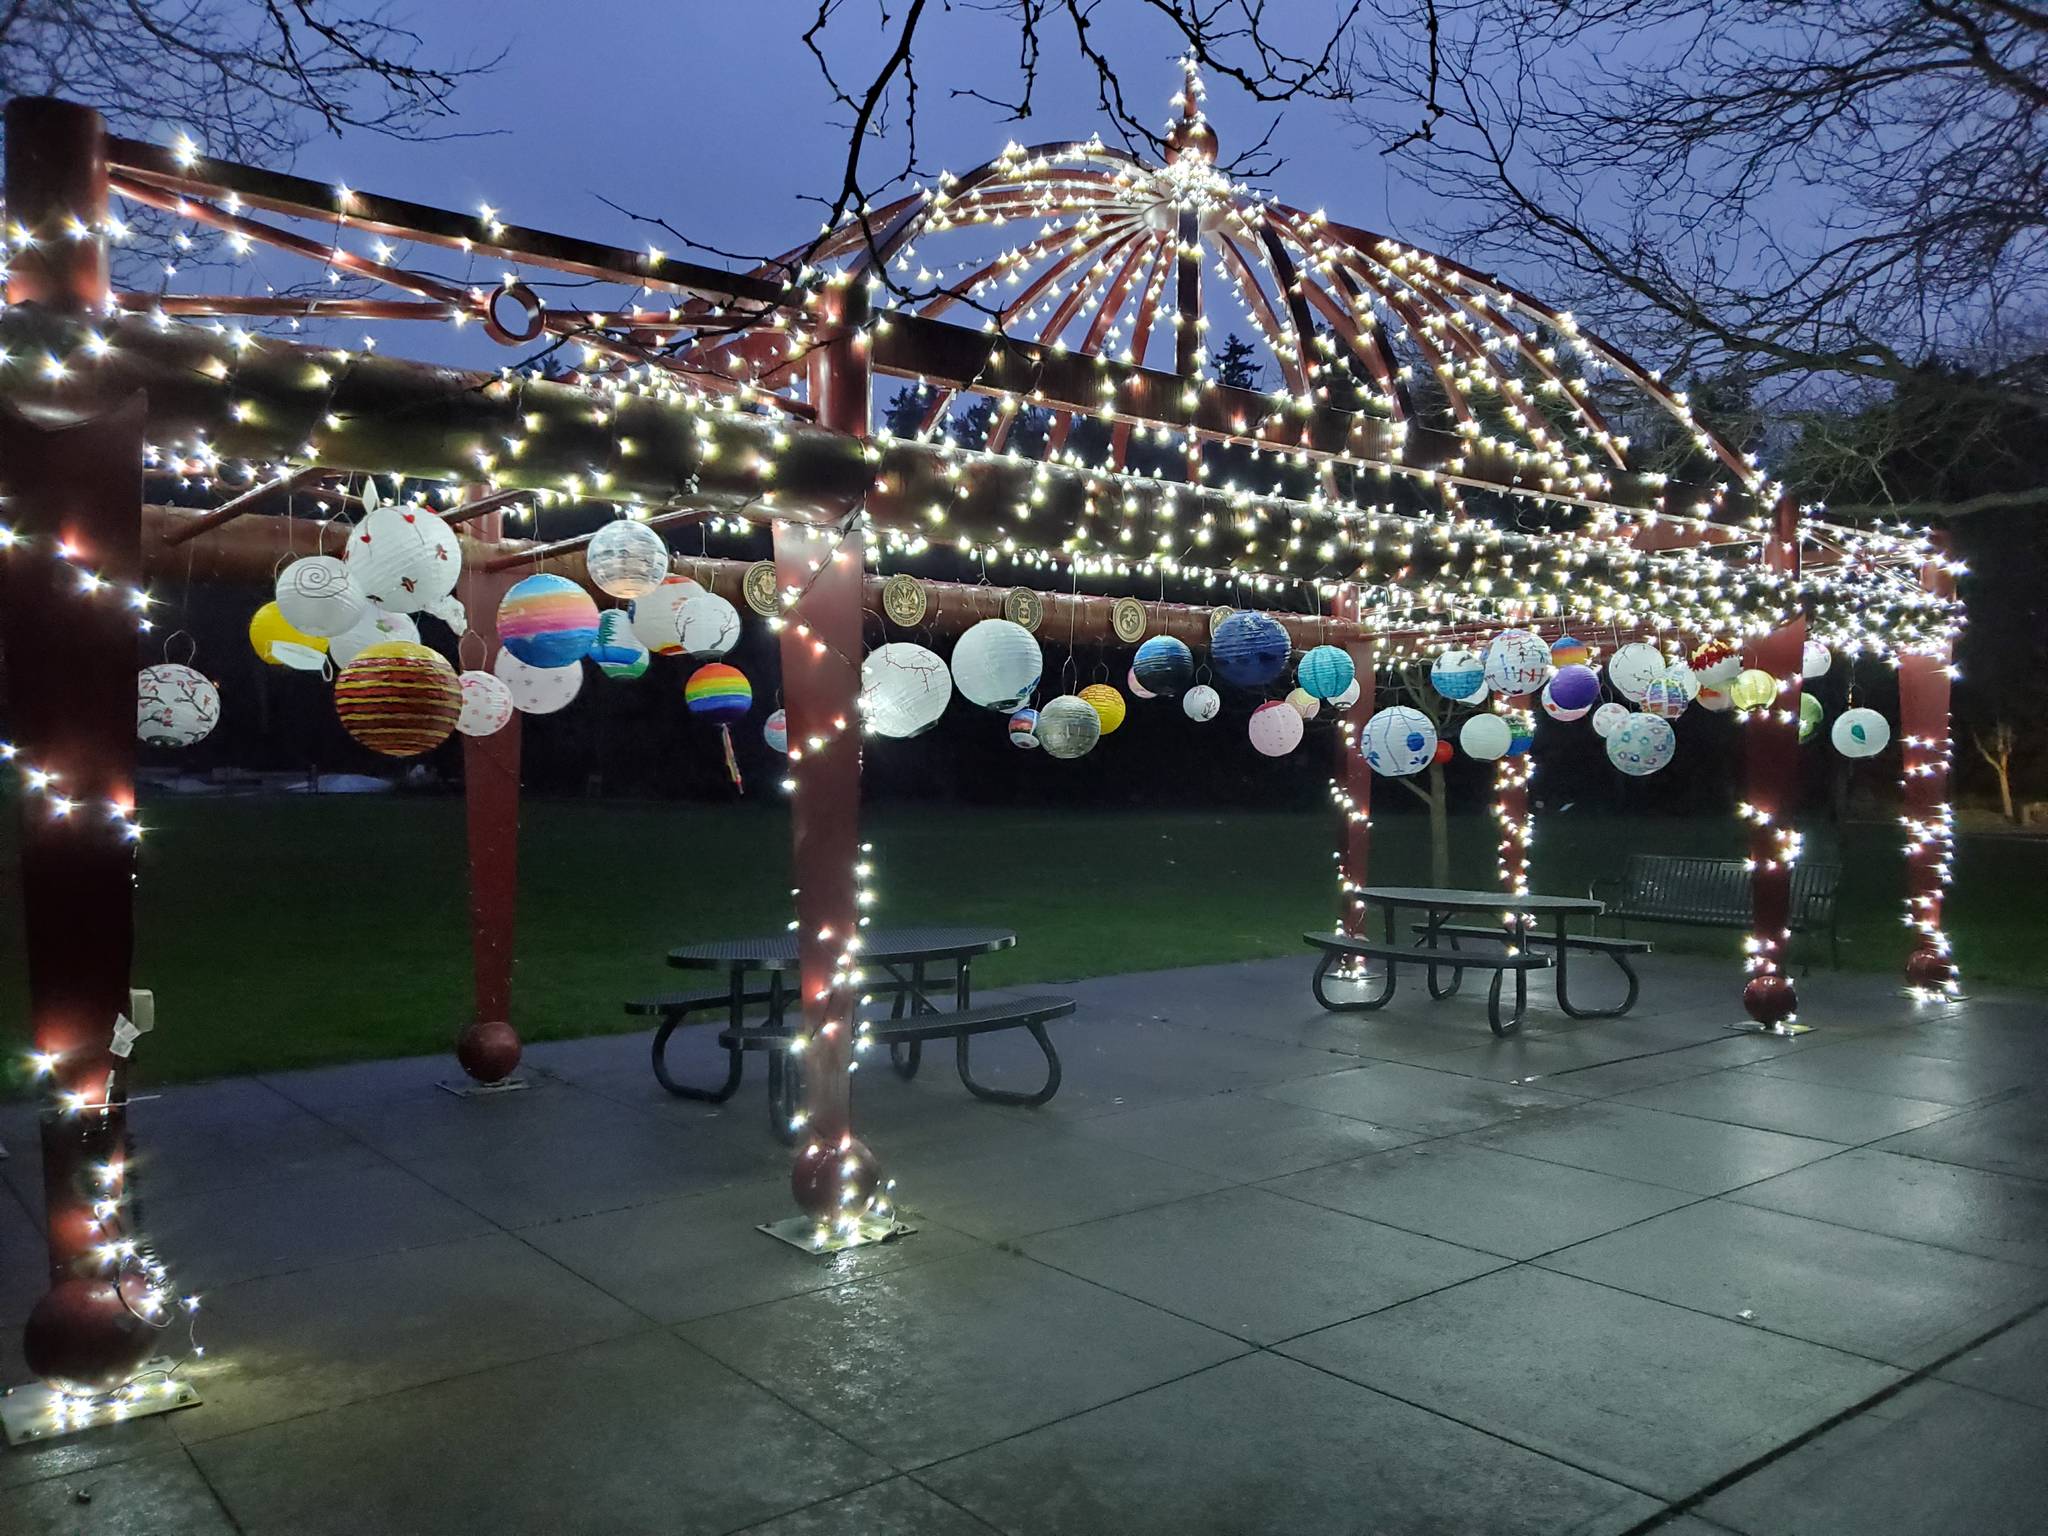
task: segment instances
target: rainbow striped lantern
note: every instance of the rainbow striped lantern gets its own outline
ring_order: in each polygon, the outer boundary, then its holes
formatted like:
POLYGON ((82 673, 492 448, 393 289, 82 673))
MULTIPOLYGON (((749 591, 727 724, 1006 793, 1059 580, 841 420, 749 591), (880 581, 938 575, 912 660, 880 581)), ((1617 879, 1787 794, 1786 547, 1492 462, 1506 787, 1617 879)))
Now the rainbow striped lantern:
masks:
POLYGON ((1553 667, 1560 669, 1569 666, 1587 666, 1590 660, 1590 648, 1585 642, 1567 634, 1552 642, 1550 648, 1550 660, 1553 667))
POLYGON ((497 614, 498 635, 503 646, 524 663, 537 668, 557 668, 572 665, 587 655, 598 638, 599 614, 595 604, 581 586, 561 576, 538 572, 515 583, 502 597, 497 614))
POLYGON ((141 669, 138 675, 137 739, 152 746, 176 748, 197 744, 210 734, 219 719, 220 697, 216 685, 193 667, 176 663, 163 663, 141 669))
POLYGON ((1115 733, 1127 717, 1127 706, 1123 697, 1113 686, 1097 683, 1083 688, 1077 696, 1094 709, 1101 723, 1101 736, 1115 733))
POLYGON ((465 670, 457 677, 462 699, 456 727, 458 732, 468 737, 486 737, 494 734, 510 722, 515 712, 510 688, 494 674, 479 670, 465 670))
POLYGON ((1231 612, 1216 629, 1211 641, 1211 659, 1218 676, 1225 682, 1240 688, 1262 688, 1283 673, 1291 647, 1286 629, 1269 614, 1247 611, 1231 612))
POLYGON ((730 725, 744 717, 753 702, 750 682, 739 669, 723 663, 714 662, 697 668, 685 684, 685 702, 693 714, 718 725, 728 774, 735 786, 743 792, 744 787, 731 740, 730 725))
POLYGON ((640 521, 624 518, 606 524, 593 535, 585 549, 586 570, 593 584, 609 596, 631 600, 653 591, 668 574, 669 552, 660 534, 640 521))
POLYGON ((1439 654, 1430 664, 1430 683, 1439 695, 1454 702, 1475 702, 1484 697, 1488 690, 1484 658, 1479 652, 1455 647, 1439 654))
POLYGON ((1652 681, 1644 691, 1639 701, 1642 712, 1665 719, 1674 719, 1683 716, 1691 701, 1686 695, 1682 684, 1668 675, 1652 681))
POLYGON ((1247 728, 1249 740, 1258 752, 1269 757, 1285 756, 1294 751, 1304 737, 1305 723, 1299 712, 1283 701, 1269 701, 1258 706, 1253 712, 1247 728))
POLYGON ((1303 656, 1297 668, 1296 679, 1301 689, 1317 700, 1334 700, 1355 682, 1356 668, 1349 654, 1337 646, 1325 644, 1313 647, 1303 656))
POLYGON ((1171 697, 1181 695, 1193 681, 1195 666, 1192 652, 1184 642, 1169 635, 1155 635, 1144 640, 1135 653, 1132 670, 1133 679, 1151 694, 1171 697))
POLYGON ((1409 706, 1394 706, 1375 713, 1367 722, 1362 734, 1361 751, 1373 772, 1390 777, 1405 777, 1415 774, 1430 764, 1435 757, 1438 739, 1434 725, 1424 713, 1409 706))
POLYGON ((463 708, 462 692, 453 668, 436 652, 419 644, 401 641, 371 646, 341 670, 335 686, 335 706, 342 725, 362 746, 394 758, 420 755, 442 744, 455 729, 463 708))
POLYGON ((596 639, 588 655, 606 678, 621 680, 635 679, 645 674, 650 664, 650 651, 633 631, 631 619, 625 610, 605 610, 599 617, 596 639))
POLYGON ((1645 713, 1637 712, 1630 715, 1610 732, 1606 739, 1606 750, 1610 762, 1622 772, 1631 776, 1645 776, 1659 771, 1672 760, 1676 749, 1676 732, 1667 720, 1645 713))
POLYGON ((1024 749, 1037 749, 1040 745, 1036 733, 1039 718, 1038 711, 1025 706, 1010 714, 1007 729, 1008 737, 1012 745, 1024 749))
POLYGON ((633 632, 654 655, 679 654, 683 649, 681 635, 681 607, 691 594, 702 591, 701 585, 691 578, 678 575, 668 577, 647 593, 633 600, 629 609, 633 632))
POLYGON ((1506 698, 1515 698, 1538 692, 1551 673, 1550 650, 1538 636, 1527 630, 1510 629, 1499 632, 1488 646, 1484 667, 1486 683, 1492 692, 1506 698))
POLYGON ((564 708, 579 695, 585 671, 579 662, 559 668, 538 668, 521 661, 509 650, 501 647, 492 663, 492 671, 508 687, 515 709, 528 714, 551 714, 564 708))
POLYGON ((786 755, 788 746, 787 716, 785 710, 778 708, 767 717, 763 724, 762 733, 764 744, 777 755, 786 755))

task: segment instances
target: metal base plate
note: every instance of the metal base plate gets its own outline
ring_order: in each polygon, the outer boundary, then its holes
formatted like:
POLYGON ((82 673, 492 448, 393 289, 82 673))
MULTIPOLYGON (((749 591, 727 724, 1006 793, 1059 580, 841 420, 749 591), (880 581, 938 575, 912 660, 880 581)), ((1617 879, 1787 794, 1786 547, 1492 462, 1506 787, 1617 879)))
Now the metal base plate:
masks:
POLYGON ((820 1239, 818 1223, 810 1217, 797 1215, 776 1222, 760 1224, 756 1229, 805 1253, 817 1255, 833 1254, 857 1247, 893 1241, 916 1231, 914 1227, 893 1217, 866 1215, 861 1217, 852 1231, 843 1233, 830 1230, 820 1239))
POLYGON ((9 1388, 0 1394, 0 1423, 11 1446, 35 1445, 95 1428, 199 1405, 202 1400, 194 1385, 170 1374, 177 1363, 168 1358, 156 1358, 142 1363, 131 1386, 100 1397, 82 1398, 62 1394, 40 1382, 9 1388))
POLYGON ((533 1080, 525 1075, 506 1078, 494 1083, 482 1083, 471 1080, 441 1080, 435 1085, 443 1091, 458 1097, 491 1097, 528 1089, 533 1086, 533 1080))
POLYGON ((1751 1020, 1723 1026, 1731 1031, 1789 1038, 1812 1032, 1814 1026, 1799 1023, 1761 1024, 1751 1020))

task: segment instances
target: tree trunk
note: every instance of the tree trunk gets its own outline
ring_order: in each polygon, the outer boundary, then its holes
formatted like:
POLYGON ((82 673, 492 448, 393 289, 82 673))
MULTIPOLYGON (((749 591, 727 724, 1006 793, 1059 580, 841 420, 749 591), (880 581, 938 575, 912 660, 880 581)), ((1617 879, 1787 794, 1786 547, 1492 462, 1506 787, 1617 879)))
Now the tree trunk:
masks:
POLYGON ((1442 765, 1432 762, 1428 768, 1429 793, 1428 798, 1431 853, 1431 877, 1433 885, 1443 889, 1450 886, 1446 783, 1442 765))
POLYGON ((2010 824, 2017 824, 2019 819, 2016 814, 2011 791, 2009 771, 2009 759, 2002 760, 1994 759, 1992 763, 1998 782, 2003 816, 2010 824))

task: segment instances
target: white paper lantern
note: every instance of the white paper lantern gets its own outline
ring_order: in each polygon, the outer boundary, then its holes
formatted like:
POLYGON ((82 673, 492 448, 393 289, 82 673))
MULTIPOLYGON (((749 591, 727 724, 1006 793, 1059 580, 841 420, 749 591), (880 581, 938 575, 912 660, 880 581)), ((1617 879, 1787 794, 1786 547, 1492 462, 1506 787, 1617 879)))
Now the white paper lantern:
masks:
POLYGON ((764 744, 772 751, 778 754, 786 754, 788 739, 786 710, 776 709, 763 722, 762 732, 764 744))
POLYGON ((1607 738, 1631 713, 1624 704, 1612 702, 1602 703, 1593 713, 1591 723, 1596 736, 1607 738))
POLYGON ((652 653, 658 655, 672 655, 681 653, 681 608, 691 595, 703 591, 699 583, 687 577, 670 576, 632 603, 630 612, 633 632, 652 653))
POLYGON ((1698 699, 1703 686, 1698 674, 1686 662, 1673 662, 1665 674, 1663 680, 1676 688, 1689 704, 1698 699))
POLYGON ((501 648, 492 665, 493 672, 508 688, 513 705, 524 714, 551 714, 567 706, 580 693, 584 672, 581 661, 561 668, 537 668, 522 662, 509 651, 501 648))
POLYGON ((725 598, 702 588, 683 597, 676 610, 676 624, 681 651, 691 659, 701 661, 715 660, 724 656, 740 638, 741 622, 736 608, 725 598))
POLYGON ((1676 749, 1676 733, 1670 722, 1654 715, 1639 712, 1631 714, 1614 728, 1606 738, 1606 750, 1610 763, 1624 773, 1633 776, 1643 776, 1657 772, 1672 760, 1676 749))
POLYGON ((1214 719, 1221 709, 1221 698, 1217 690, 1207 684, 1197 684, 1186 691, 1182 698, 1183 713, 1190 719, 1198 723, 1205 723, 1214 719))
POLYGON ((1733 700, 1731 695, 1726 689, 1710 687, 1702 685, 1699 690, 1696 701, 1702 708, 1712 712, 1729 712, 1733 707, 1733 700))
POLYGON ((1620 647, 1608 661, 1606 671, 1610 683, 1622 697, 1632 702, 1640 702, 1650 683, 1663 677, 1673 666, 1654 646, 1639 641, 1620 647))
POLYGON ((1052 699, 1039 710, 1035 735, 1039 745, 1054 759, 1073 759, 1084 755, 1096 745, 1101 733, 1100 717, 1092 706, 1078 696, 1069 694, 1052 699))
POLYGON ((367 513, 350 534, 345 552, 349 582, 368 602, 388 611, 411 613, 422 611, 453 592, 462 570, 461 551, 454 531, 436 513, 416 505, 382 506, 367 513))
POLYGON ((1422 712, 1409 706, 1395 706, 1376 712, 1367 722, 1361 737, 1361 749, 1369 766, 1377 773, 1391 777, 1408 777, 1427 767, 1434 758, 1438 739, 1434 723, 1422 712))
POLYGON ((1348 710, 1357 703, 1361 695, 1360 685, 1355 675, 1353 680, 1329 702, 1335 711, 1342 712, 1348 710))
POLYGON ((1498 714, 1480 713, 1466 720, 1460 729, 1459 744, 1468 756, 1481 760, 1496 760, 1506 755, 1513 743, 1513 732, 1507 720, 1498 714))
POLYGON ((1043 668, 1042 650, 1032 633, 1009 619, 996 618, 979 621, 964 632, 954 646, 951 663, 953 681, 964 698, 978 706, 1008 714, 1026 704, 1039 685, 1043 668))
POLYGON ((505 682, 492 673, 474 669, 463 671, 458 678, 461 695, 461 706, 455 729, 466 737, 486 737, 494 734, 509 723, 516 710, 511 691, 505 682))
POLYGON ((1831 741, 1837 751, 1847 758, 1862 758, 1878 755, 1888 745, 1891 734, 1890 725, 1881 714, 1869 708, 1857 707, 1845 711, 1837 717, 1831 728, 1831 741))
POLYGON ((1321 700, 1303 688, 1298 687, 1291 690, 1284 701, 1307 721, 1316 718, 1322 706, 1321 700))
POLYGON ((351 583, 345 562, 329 555, 314 555, 295 560, 277 574, 274 597, 285 620, 304 634, 329 638, 346 633, 363 619, 372 605, 351 583))
POLYGON ((152 746, 178 748, 194 745, 209 735, 219 719, 220 698, 216 684, 192 667, 176 663, 164 663, 141 669, 138 675, 137 739, 152 746))
POLYGON ((627 517, 605 524, 591 538, 585 549, 586 570, 593 584, 610 596, 634 600, 656 589, 668 574, 669 552, 659 533, 645 524, 627 517))
POLYGON ((1546 682, 1540 694, 1540 704, 1545 713, 1555 720, 1566 723, 1574 722, 1585 717, 1591 709, 1591 704, 1568 709, 1558 705, 1553 697, 1550 683, 1546 682))
POLYGON ((1525 630, 1509 629, 1497 634, 1488 646, 1484 667, 1485 681, 1492 692, 1505 698, 1517 697, 1536 692, 1553 671, 1549 646, 1533 633, 1525 630))
POLYGON ((396 642, 419 643, 419 633, 416 623, 408 614, 371 609, 359 623, 330 641, 328 654, 337 670, 346 666, 370 646, 396 642))
POLYGON ((1254 710, 1248 725, 1248 736, 1255 749, 1270 758, 1290 754, 1303 740, 1306 725, 1300 712, 1283 701, 1271 701, 1260 705, 1254 710))
POLYGON ((944 660, 922 645, 895 641, 872 650, 862 662, 860 707, 868 728, 878 735, 898 739, 914 737, 937 724, 952 696, 952 679, 944 660))
POLYGON ((1451 649, 1440 654, 1431 662, 1430 679, 1432 686, 1441 696, 1456 702, 1473 702, 1485 696, 1488 686, 1485 668, 1485 657, 1476 651, 1465 649, 1451 649))
POLYGON ((467 632, 469 626, 466 608, 459 597, 452 594, 429 605, 424 612, 444 624, 459 637, 467 632))
POLYGON ((1802 676, 1806 679, 1818 679, 1826 676, 1831 669, 1833 660, 1830 648, 1823 642, 1810 639, 1804 642, 1802 653, 1802 676))

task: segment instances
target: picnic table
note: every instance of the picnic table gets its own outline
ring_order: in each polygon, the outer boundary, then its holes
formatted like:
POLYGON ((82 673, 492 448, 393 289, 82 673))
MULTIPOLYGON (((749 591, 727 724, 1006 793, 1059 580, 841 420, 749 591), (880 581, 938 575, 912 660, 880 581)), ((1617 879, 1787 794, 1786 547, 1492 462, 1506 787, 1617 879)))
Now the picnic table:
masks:
MULTIPOLYGON (((1395 996, 1401 964, 1424 964, 1430 996, 1441 1001, 1459 991, 1466 968, 1492 971, 1488 995, 1488 1022, 1496 1036, 1514 1032, 1526 1016, 1528 974, 1534 971, 1553 970, 1559 1009, 1576 1018, 1614 1017, 1627 1012, 1639 997, 1639 980, 1630 959, 1651 949, 1647 941, 1568 932, 1572 917, 1596 918, 1605 908, 1596 898, 1428 887, 1384 886, 1364 888, 1354 893, 1362 903, 1383 913, 1384 941, 1337 933, 1305 933, 1305 941, 1323 951, 1311 984, 1318 1002, 1332 1011, 1375 1011, 1395 996), (1568 987, 1569 957, 1574 951, 1603 953, 1618 966, 1626 982, 1626 997, 1615 1007, 1586 1007, 1572 1000, 1568 987), (1385 967, 1376 995, 1341 998, 1330 989, 1331 973, 1339 966, 1357 960, 1379 960, 1385 967), (1513 977, 1513 1010, 1504 1016, 1501 1010, 1503 984, 1513 977), (1494 924, 1453 923, 1460 914, 1491 914, 1494 924), (1409 925, 1414 944, 1400 941, 1404 913, 1422 914, 1409 925), (1466 949, 1460 940, 1487 946, 1466 949)), ((1348 983, 1364 979, 1357 974, 1337 978, 1348 983)))
MULTIPOLYGON (((891 1004, 887 1018, 869 1018, 870 1035, 888 1046, 892 1067, 907 1080, 919 1071, 923 1041, 944 1037, 956 1040, 956 1067, 963 1084, 978 1097, 1001 1103, 1040 1104, 1051 1098, 1060 1084, 1060 1064, 1043 1024, 1074 1011, 1073 1000, 1045 995, 974 1006, 972 996, 973 959, 1015 946, 1014 931, 990 927, 877 928, 862 935, 861 966, 869 974, 864 991, 891 1004), (1047 1060, 1047 1081, 1029 1093, 989 1087, 972 1077, 969 1042, 974 1036, 1012 1028, 1027 1029, 1047 1060)), ((795 932, 682 944, 668 953, 670 967, 724 973, 723 987, 629 1000, 627 1012, 660 1018, 652 1045, 652 1069, 664 1089, 678 1096, 722 1104, 741 1087, 748 1052, 767 1052, 770 1125, 783 1141, 792 1139, 794 1110, 800 1094, 789 1005, 797 999, 798 943, 795 932), (682 1082, 670 1071, 665 1050, 676 1029, 723 1012, 725 1023, 717 1039, 728 1055, 724 1082, 710 1088, 682 1082)))

